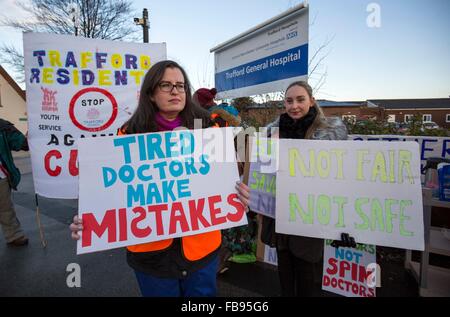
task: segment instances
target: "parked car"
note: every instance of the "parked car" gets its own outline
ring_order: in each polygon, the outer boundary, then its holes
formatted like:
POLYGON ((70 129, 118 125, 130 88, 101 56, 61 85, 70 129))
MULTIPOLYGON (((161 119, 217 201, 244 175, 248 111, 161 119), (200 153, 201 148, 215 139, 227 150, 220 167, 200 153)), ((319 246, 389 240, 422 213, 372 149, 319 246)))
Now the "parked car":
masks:
POLYGON ((422 128, 425 129, 439 129, 439 127, 435 122, 429 121, 431 122, 425 122, 422 124, 422 128))

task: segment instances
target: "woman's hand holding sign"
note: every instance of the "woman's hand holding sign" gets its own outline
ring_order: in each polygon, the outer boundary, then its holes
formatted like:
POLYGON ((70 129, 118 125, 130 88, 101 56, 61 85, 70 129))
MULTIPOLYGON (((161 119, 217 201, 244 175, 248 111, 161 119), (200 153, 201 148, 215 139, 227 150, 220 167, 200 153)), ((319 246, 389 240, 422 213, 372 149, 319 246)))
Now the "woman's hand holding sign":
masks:
POLYGON ((78 240, 81 238, 78 232, 83 230, 82 219, 79 219, 78 215, 75 215, 73 219, 73 223, 70 226, 72 240, 78 240))
POLYGON ((238 197, 244 206, 244 208, 248 213, 248 207, 250 199, 250 189, 245 183, 238 181, 236 184, 236 189, 238 192, 238 197))

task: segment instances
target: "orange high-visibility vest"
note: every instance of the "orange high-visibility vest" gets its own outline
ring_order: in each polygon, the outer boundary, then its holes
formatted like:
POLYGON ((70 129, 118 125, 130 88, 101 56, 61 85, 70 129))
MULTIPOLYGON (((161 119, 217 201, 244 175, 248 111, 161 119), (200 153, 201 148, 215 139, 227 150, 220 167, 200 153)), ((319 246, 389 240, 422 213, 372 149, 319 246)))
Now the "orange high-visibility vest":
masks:
MULTIPOLYGON (((184 256, 190 261, 195 261, 203 258, 219 248, 221 244, 221 231, 219 230, 209 232, 180 238, 184 256)), ((137 253, 158 251, 166 249, 172 245, 174 239, 167 239, 138 245, 128 246, 127 249, 131 252, 137 253)), ((122 129, 118 129, 118 135, 125 135, 126 133, 122 129)))

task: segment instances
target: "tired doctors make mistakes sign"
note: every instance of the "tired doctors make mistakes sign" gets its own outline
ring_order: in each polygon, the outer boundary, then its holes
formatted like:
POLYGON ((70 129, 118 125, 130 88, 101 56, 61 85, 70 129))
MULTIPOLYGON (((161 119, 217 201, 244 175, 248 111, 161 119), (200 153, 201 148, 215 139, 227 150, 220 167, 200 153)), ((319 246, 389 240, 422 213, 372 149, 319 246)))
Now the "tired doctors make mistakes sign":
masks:
POLYGON ((77 246, 77 254, 86 253, 178 237, 193 235, 248 224, 244 208, 238 197, 235 185, 239 178, 235 155, 232 128, 225 129, 185 130, 169 132, 98 138, 80 139, 79 144, 80 193, 79 204, 79 215, 82 219, 84 228, 77 246))

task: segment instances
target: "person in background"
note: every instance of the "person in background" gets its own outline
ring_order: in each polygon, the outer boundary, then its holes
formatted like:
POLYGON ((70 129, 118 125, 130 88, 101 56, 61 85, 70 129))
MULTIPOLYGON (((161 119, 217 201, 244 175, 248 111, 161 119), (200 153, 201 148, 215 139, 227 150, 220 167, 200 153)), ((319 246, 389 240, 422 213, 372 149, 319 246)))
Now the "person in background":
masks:
POLYGON ((11 122, 0 119, 0 222, 4 236, 8 246, 17 247, 28 245, 28 239, 22 231, 19 220, 17 218, 13 203, 11 197, 11 189, 16 190, 21 178, 20 172, 14 163, 11 151, 29 150, 27 139, 11 122))
MULTIPOLYGON (((143 296, 164 297, 199 297, 216 295, 216 273, 218 261, 218 255, 222 240, 220 230, 205 233, 131 246, 127 246, 127 262, 134 271, 143 296)), ((133 134, 164 131, 171 131, 178 127, 194 128, 194 119, 202 119, 203 128, 209 128, 212 124, 206 111, 192 103, 191 86, 186 73, 180 65, 172 61, 162 61, 153 65, 146 75, 143 82, 138 106, 132 117, 119 129, 119 134, 133 134)), ((248 207, 249 195, 249 188, 239 181, 236 185, 236 190, 244 209, 248 207)), ((83 230, 82 220, 75 216, 70 228, 72 232, 72 238, 76 240, 80 239, 78 232, 83 230)))
MULTIPOLYGON (((222 231, 223 235, 223 241, 219 257, 218 273, 221 274, 226 272, 229 268, 229 262, 246 263, 252 263, 256 261, 256 245, 255 238, 257 230, 256 221, 256 215, 250 211, 247 215, 248 221, 248 225, 234 228, 227 229, 222 231)), ((217 104, 214 100, 216 96, 217 92, 215 88, 200 88, 194 93, 193 98, 194 102, 209 112, 215 127, 236 127, 241 126, 242 121, 238 111, 235 107, 227 103, 223 103, 217 104)), ((243 164, 239 163, 239 168, 240 174, 242 177, 244 168, 243 164)))
MULTIPOLYGON (((263 216, 261 235, 262 242, 277 249, 278 269, 282 296, 300 296, 305 297, 320 296, 321 288, 324 240, 315 238, 275 233, 275 219, 263 216)), ((285 113, 281 115, 272 123, 267 126, 269 135, 273 130, 272 128, 278 128, 278 132, 274 132, 269 136, 274 137, 293 139, 336 140, 347 140, 347 128, 339 118, 327 118, 313 96, 311 86, 303 81, 296 81, 289 85, 285 93, 285 113)), ((341 241, 334 241, 332 245, 336 247, 356 247, 356 241, 344 232, 341 241)))

